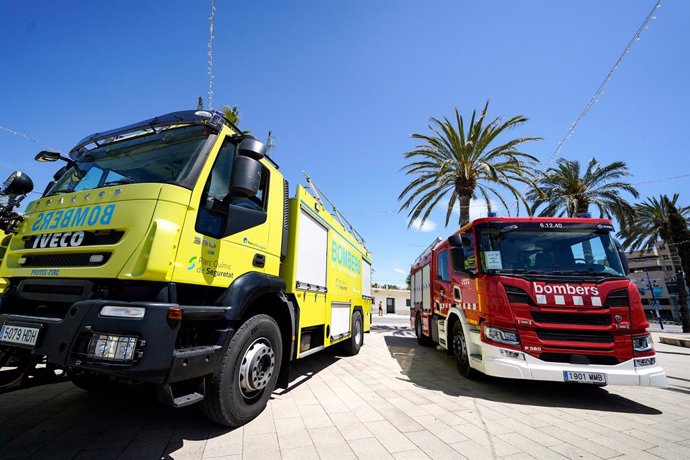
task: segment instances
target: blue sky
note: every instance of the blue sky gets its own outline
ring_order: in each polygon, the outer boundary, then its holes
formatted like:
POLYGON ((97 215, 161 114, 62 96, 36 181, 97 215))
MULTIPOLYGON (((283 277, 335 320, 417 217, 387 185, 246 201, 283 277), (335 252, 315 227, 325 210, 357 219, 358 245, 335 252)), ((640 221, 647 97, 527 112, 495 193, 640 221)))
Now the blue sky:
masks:
MULTIPOLYGON (((271 129, 277 140, 273 156, 292 185, 302 181, 301 170, 309 172, 365 238, 374 258, 374 282, 402 284, 412 260, 437 236, 450 234, 458 225, 443 226, 441 213, 432 215, 428 233, 408 228, 404 215, 397 214, 397 196, 405 185, 402 153, 415 147, 409 134, 426 131, 428 117, 450 115, 456 106, 466 116, 489 99, 491 116, 523 114, 530 120, 510 135, 544 137, 524 149, 546 161, 652 7, 653 0, 585 1, 417 1, 409 0, 289 1, 217 1, 214 67, 215 83, 214 106, 240 105, 243 127, 263 139, 271 129)), ((20 169, 32 175, 40 192, 52 173, 52 166, 33 162, 34 153, 48 146, 66 152, 83 136, 175 110, 195 108, 197 96, 208 96, 207 54, 209 1, 31 2, 0 0, 0 126, 25 133, 40 145, 0 130, 0 174, 20 169)), ((606 91, 560 152, 566 158, 586 161, 595 155, 603 164, 623 159, 630 166, 633 183, 690 173, 687 143, 687 109, 690 105, 690 27, 690 1, 664 0, 649 27, 615 74, 606 91)), ((679 192, 684 205, 690 204, 687 178, 639 184, 641 196, 679 192)))

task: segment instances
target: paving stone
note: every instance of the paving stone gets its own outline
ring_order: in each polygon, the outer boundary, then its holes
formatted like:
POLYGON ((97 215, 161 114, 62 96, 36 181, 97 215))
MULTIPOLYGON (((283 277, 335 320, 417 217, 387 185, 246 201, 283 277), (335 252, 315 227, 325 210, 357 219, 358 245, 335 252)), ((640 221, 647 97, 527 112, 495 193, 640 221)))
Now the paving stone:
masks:
POLYGON ((391 453, 402 452, 406 450, 413 450, 416 448, 414 444, 399 431, 388 421, 380 421, 365 423, 366 427, 383 446, 391 453))
POLYGON ((280 451, 276 433, 247 434, 247 430, 245 432, 243 443, 243 458, 255 460, 272 460, 280 457, 280 451))
POLYGON ((374 459, 378 460, 383 459, 392 459, 394 458, 383 446, 380 442, 375 439, 355 439, 347 441, 350 447, 358 458, 362 460, 374 459))
POLYGON ((277 435, 278 433, 278 440, 281 451, 286 449, 309 446, 313 445, 307 428, 301 418, 298 417, 294 418, 288 418, 275 420, 277 435))
POLYGON ((352 451, 347 442, 335 427, 325 427, 321 428, 314 428, 309 430, 312 439, 319 455, 322 460, 333 459, 341 460, 352 459, 356 459, 355 455, 352 451))

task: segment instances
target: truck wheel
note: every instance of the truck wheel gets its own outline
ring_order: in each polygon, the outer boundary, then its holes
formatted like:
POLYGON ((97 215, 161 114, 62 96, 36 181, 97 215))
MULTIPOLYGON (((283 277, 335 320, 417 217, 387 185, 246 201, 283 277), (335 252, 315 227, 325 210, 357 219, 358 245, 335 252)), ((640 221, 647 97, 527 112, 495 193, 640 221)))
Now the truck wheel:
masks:
POLYGON ((433 341, 428 337, 423 334, 422 327, 421 315, 417 314, 415 321, 415 334, 417 338, 418 343, 423 346, 433 346, 433 341))
POLYGON ((261 314, 249 318, 237 331, 231 341, 217 372, 211 377, 208 383, 205 396, 201 403, 202 412, 213 422, 230 427, 238 427, 252 420, 262 412, 277 382, 282 356, 282 344, 280 330, 275 320, 267 315, 261 314))
POLYGON ((363 344, 364 339, 363 332, 363 327, 362 316, 359 311, 355 311, 352 316, 352 320, 351 329, 352 333, 350 339, 344 342, 344 349, 345 353, 351 356, 358 354, 360 349, 363 344))
POLYGON ((460 374, 469 379, 476 379, 480 374, 477 370, 473 369, 470 364, 470 358, 461 322, 456 320, 453 327, 453 338, 452 342, 453 346, 453 351, 460 374))

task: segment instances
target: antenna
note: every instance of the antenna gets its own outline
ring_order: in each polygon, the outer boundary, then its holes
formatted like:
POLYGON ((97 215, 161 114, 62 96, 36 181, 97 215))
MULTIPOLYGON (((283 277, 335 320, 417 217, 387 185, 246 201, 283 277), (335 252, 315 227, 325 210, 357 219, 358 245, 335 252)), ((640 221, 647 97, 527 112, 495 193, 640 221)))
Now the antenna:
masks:
POLYGON ((215 1, 211 0, 211 10, 209 19, 210 25, 210 30, 208 48, 208 66, 209 84, 208 99, 209 105, 209 109, 213 109, 213 79, 214 81, 213 72, 213 56, 214 34, 215 5, 215 1))
POLYGON ((275 147, 275 143, 276 139, 273 135, 271 130, 268 131, 268 132, 266 144, 266 149, 267 153, 274 149, 275 147))
POLYGON ((350 222, 340 213, 334 204, 316 184, 304 170, 302 172, 306 179, 308 186, 315 196, 316 200, 325 208, 324 204, 321 197, 329 204, 336 219, 340 224, 354 236, 357 241, 363 245, 365 245, 365 240, 354 228, 350 222))

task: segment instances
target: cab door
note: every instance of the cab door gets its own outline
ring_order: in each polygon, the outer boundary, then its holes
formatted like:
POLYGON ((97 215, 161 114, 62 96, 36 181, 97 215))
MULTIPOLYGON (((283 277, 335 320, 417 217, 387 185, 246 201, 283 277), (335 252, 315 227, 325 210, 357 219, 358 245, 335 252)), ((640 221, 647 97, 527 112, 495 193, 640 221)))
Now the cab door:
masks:
POLYGON ((435 278, 433 282, 433 286, 434 310, 441 316, 447 316, 450 307, 453 301, 452 295, 450 271, 449 250, 446 248, 437 252, 435 267, 435 278))

